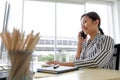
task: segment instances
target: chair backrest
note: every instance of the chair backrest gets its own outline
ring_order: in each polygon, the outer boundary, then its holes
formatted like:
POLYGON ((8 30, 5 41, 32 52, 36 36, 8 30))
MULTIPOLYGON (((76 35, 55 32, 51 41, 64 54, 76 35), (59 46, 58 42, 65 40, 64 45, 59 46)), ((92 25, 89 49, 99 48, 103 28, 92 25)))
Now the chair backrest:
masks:
POLYGON ((115 47, 115 54, 112 56, 114 56, 116 60, 115 61, 115 70, 119 70, 120 64, 120 44, 115 44, 114 49, 115 47))

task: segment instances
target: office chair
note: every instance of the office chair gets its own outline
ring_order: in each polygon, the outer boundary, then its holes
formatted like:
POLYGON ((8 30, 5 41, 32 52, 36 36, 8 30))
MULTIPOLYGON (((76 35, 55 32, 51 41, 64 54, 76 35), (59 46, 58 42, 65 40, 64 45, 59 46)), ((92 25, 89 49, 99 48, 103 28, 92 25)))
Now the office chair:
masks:
POLYGON ((119 70, 119 65, 120 67, 119 63, 120 65, 120 44, 115 44, 114 49, 115 47, 115 54, 112 56, 115 57, 116 61, 115 59, 115 70, 119 70))

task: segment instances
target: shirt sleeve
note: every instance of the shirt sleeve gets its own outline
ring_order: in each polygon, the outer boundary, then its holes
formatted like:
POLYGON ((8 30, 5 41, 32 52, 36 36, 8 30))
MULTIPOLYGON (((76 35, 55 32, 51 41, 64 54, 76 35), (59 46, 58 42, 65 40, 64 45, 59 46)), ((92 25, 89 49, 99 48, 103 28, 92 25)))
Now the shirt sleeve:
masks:
POLYGON ((97 49, 94 55, 90 57, 86 58, 82 60, 78 60, 73 62, 76 67, 103 67, 109 62, 113 55, 114 47, 114 41, 111 37, 107 36, 103 36, 105 37, 102 37, 100 41, 97 43, 95 44, 97 44, 96 49, 97 49))

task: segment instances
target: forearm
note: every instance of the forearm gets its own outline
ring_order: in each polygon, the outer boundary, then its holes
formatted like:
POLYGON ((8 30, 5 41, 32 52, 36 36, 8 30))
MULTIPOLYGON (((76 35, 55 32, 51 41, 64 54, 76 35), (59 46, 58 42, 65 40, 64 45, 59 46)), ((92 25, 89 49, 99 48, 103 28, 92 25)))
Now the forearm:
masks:
POLYGON ((73 67, 74 66, 73 62, 61 62, 63 63, 59 63, 59 65, 64 66, 69 66, 73 67))
POLYGON ((82 51, 82 44, 80 43, 78 43, 77 49, 76 58, 79 58, 82 51))
POLYGON ((74 66, 73 62, 65 62, 53 61, 49 61, 51 62, 47 62, 47 64, 55 64, 55 65, 59 64, 61 66, 74 66))

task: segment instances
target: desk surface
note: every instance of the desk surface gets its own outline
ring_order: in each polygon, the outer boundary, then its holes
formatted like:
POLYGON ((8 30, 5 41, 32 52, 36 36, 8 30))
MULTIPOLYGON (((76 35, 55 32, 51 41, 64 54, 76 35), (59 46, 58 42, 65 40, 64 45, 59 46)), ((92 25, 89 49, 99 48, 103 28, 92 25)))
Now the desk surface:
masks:
POLYGON ((41 78, 37 79, 32 79, 35 80, 40 80, 38 79, 43 80, 68 80, 66 79, 71 80, 120 80, 120 71, 113 70, 103 69, 81 69, 76 71, 60 74, 48 77, 41 78))

